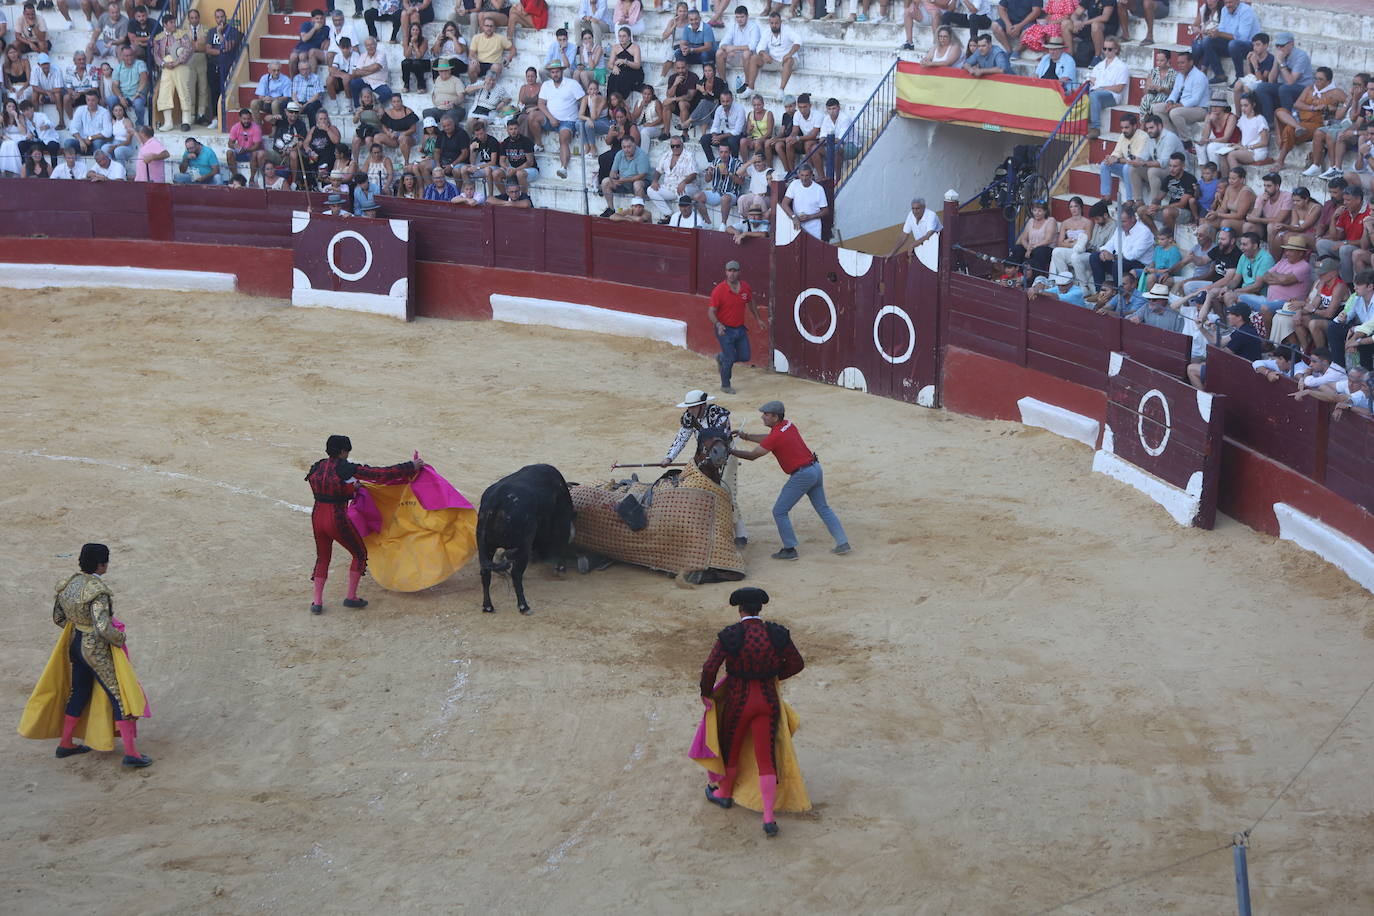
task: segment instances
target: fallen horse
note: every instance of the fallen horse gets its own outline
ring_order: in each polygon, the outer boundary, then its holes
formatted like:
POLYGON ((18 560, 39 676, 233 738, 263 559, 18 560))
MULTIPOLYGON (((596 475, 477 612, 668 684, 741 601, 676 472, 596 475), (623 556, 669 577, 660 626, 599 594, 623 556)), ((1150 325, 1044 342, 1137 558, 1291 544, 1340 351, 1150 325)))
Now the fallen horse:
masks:
POLYGON ((652 481, 639 481, 636 477, 597 485, 571 484, 570 492, 578 520, 572 546, 579 555, 592 554, 669 573, 693 584, 744 579, 745 559, 736 545, 731 496, 719 481, 728 454, 723 437, 702 433, 696 458, 683 471, 672 470, 652 481))

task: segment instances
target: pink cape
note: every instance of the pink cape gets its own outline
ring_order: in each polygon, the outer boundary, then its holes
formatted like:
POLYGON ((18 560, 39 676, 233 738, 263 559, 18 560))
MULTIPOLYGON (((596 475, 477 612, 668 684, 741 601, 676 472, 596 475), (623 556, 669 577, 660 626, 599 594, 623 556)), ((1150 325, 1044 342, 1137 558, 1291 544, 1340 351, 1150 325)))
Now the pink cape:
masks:
MULTIPOLYGON (((114 627, 122 633, 126 632, 126 625, 118 619, 112 617, 111 622, 114 627)), ((150 698, 148 698, 145 690, 145 711, 144 718, 150 718, 152 715, 150 698)), ((131 660, 126 641, 126 644, 117 648, 125 653, 127 659, 131 660)))
MULTIPOLYGON (((707 715, 710 709, 704 709, 696 733, 689 750, 689 759, 698 760, 708 760, 718 757, 710 748, 707 739, 707 715)), ((708 771, 708 776, 713 780, 718 781, 724 775, 708 771)), ((719 690, 720 686, 725 682, 723 677, 716 685, 715 690, 719 690)))
MULTIPOLYGON (((430 511, 452 508, 475 508, 455 487, 428 465, 420 470, 410 486, 418 501, 425 510, 430 511)), ((381 515, 366 487, 360 487, 347 510, 347 516, 361 537, 366 537, 382 529, 381 515)))

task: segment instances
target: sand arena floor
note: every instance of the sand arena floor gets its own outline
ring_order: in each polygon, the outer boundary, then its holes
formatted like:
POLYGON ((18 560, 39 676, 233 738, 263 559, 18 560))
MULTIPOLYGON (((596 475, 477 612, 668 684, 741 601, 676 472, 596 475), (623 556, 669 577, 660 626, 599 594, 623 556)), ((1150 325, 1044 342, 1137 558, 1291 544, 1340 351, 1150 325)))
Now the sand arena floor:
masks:
MULTIPOLYGON (((689 587, 629 566, 560 580, 546 567, 526 579, 536 616, 518 616, 508 583, 496 586, 497 615, 479 614, 480 587, 472 564, 430 592, 392 595, 365 581, 366 611, 341 608, 344 566, 337 556, 322 618, 307 613, 312 552, 302 475, 330 432, 351 433, 358 460, 390 464, 418 450, 475 500, 490 481, 528 462, 554 462, 571 480, 605 480, 612 460, 655 460, 672 436, 682 391, 714 380, 710 360, 665 346, 485 323, 396 322, 239 297, 54 290, 4 294, 0 310, 0 467, 4 468, 1 595, 5 633, 0 680, 8 724, 0 741, 0 911, 7 913, 1034 913, 1219 846, 1256 821, 1374 675, 1374 614, 1368 594, 1315 557, 1224 519, 1213 534, 1182 529, 1137 493, 1091 472, 1085 448, 1017 425, 966 419, 751 369, 726 403, 757 429, 756 404, 780 396, 826 464, 828 489, 857 549, 849 558, 829 556, 823 526, 805 504, 797 513, 804 559, 780 566, 768 508, 783 478, 771 459, 741 468, 751 580, 774 595, 768 611, 791 627, 808 666, 785 690, 803 718, 797 744, 816 811, 782 819, 782 837, 765 842, 754 813, 713 809, 702 800, 703 771, 684 757, 700 709, 695 683, 714 632, 734 619, 726 585, 689 587), (55 761, 51 743, 21 740, 12 728, 58 632, 49 622, 50 589, 89 538, 112 545, 111 580, 155 714, 139 735, 155 766, 125 773, 111 754, 55 761)), ((1374 695, 1341 728, 1255 832, 1250 862, 1257 913, 1366 914, 1374 910, 1374 695)), ((1064 913, 1234 913, 1231 855, 1225 850, 1063 908, 1064 913)))

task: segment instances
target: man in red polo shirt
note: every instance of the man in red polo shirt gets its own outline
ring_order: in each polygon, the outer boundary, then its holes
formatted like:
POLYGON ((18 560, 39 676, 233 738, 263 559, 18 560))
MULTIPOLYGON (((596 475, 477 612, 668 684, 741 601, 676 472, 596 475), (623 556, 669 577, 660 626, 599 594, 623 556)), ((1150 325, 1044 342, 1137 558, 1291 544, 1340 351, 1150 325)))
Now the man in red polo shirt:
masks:
POLYGON ((1317 249, 1319 255, 1340 257, 1340 277, 1347 283, 1353 283, 1354 274, 1353 255, 1358 250, 1364 229, 1364 221, 1372 214, 1365 202, 1364 189, 1356 184, 1343 189, 1343 205, 1334 215, 1325 238, 1318 240, 1317 249))
POLYGON ((782 549, 771 555, 773 559, 794 560, 798 558, 796 548, 798 541, 789 517, 790 509, 804 496, 809 498, 815 510, 825 524, 836 545, 831 552, 835 554, 848 554, 851 548, 839 519, 827 503, 824 491, 822 470, 817 456, 806 445, 794 423, 785 419, 784 403, 774 400, 759 407, 764 425, 770 429, 766 435, 737 432, 738 437, 758 444, 753 450, 732 449, 731 453, 739 458, 751 461, 771 452, 788 478, 773 507, 772 512, 782 540, 782 549))
POLYGON ((739 278, 740 264, 733 260, 726 264, 726 279, 717 284, 711 294, 708 312, 721 348, 718 360, 722 391, 728 394, 737 393, 731 386, 733 363, 750 361, 751 353, 745 321, 746 305, 761 329, 763 324, 749 284, 739 278))

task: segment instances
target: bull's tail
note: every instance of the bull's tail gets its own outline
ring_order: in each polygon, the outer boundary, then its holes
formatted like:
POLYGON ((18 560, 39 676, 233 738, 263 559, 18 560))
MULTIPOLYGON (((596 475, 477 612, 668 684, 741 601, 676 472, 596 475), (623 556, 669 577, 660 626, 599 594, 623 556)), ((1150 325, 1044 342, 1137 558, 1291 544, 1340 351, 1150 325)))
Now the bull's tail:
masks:
POLYGON ((511 566, 510 561, 503 556, 499 561, 483 562, 480 567, 484 571, 501 573, 508 571, 511 566))

